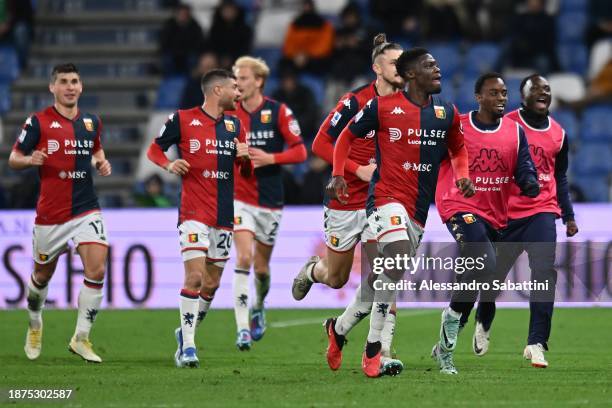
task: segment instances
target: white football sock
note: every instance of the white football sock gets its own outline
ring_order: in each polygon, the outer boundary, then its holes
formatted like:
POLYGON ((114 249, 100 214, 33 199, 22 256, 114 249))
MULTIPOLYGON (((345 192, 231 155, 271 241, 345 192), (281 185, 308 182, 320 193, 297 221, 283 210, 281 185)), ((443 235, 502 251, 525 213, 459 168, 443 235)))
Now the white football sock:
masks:
POLYGON ((391 347, 394 335, 396 319, 396 315, 395 312, 388 312, 381 335, 381 345, 382 343, 381 353, 386 356, 391 357, 391 347))
POLYGON ((208 312, 209 309, 213 300, 213 297, 211 297, 204 295, 200 293, 199 297, 198 298, 198 312, 196 322, 196 329, 200 325, 208 312))
POLYGON ((77 322, 75 332, 77 339, 88 339, 91 328, 99 311, 103 296, 102 288, 103 286, 103 281, 94 281, 85 277, 84 283, 80 291, 78 299, 78 311, 77 322))
POLYGON ((249 272, 245 270, 236 269, 234 274, 233 281, 234 310, 236 323, 238 331, 243 330, 249 330, 249 306, 248 302, 249 284, 249 272))
POLYGON ((36 281, 33 274, 28 281, 27 290, 27 306, 30 319, 29 323, 31 328, 38 329, 42 326, 42 313, 48 292, 48 284, 42 285, 36 281))
POLYGON ((372 308, 372 301, 361 301, 361 299, 372 299, 372 295, 369 297, 362 292, 368 290, 373 293, 373 291, 366 282, 362 282, 355 292, 353 298, 345 310, 337 319, 335 325, 336 333, 346 336, 354 326, 355 326, 369 314, 372 308))
POLYGON ((195 335, 196 321, 198 309, 198 301, 199 293, 182 288, 180 296, 180 316, 181 328, 183 339, 183 350, 191 347, 195 347, 195 335))

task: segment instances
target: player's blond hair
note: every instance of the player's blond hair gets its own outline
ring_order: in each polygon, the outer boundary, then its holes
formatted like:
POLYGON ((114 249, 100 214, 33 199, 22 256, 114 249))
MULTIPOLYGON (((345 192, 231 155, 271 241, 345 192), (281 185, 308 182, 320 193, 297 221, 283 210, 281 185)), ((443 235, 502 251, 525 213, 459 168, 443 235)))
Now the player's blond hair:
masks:
POLYGON ((242 67, 250 68, 254 74, 256 78, 260 78, 263 79, 262 88, 266 80, 270 74, 270 69, 264 60, 260 58, 249 56, 240 56, 235 62, 233 68, 234 72, 238 68, 244 68, 242 67))

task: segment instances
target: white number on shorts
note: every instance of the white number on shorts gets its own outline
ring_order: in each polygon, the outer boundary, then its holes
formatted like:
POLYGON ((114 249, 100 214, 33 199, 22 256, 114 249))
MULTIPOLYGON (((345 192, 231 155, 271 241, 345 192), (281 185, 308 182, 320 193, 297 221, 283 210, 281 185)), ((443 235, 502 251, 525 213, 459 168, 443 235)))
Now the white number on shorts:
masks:
POLYGON ((102 236, 104 235, 104 229, 103 222, 100 220, 96 220, 89 223, 89 224, 94 230, 97 236, 102 236))

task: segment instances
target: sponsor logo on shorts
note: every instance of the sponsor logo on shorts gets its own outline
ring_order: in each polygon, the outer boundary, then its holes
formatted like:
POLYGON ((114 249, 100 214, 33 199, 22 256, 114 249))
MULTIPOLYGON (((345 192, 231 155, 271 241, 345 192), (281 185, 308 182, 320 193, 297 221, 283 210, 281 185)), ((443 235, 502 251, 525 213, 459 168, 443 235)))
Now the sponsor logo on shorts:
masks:
POLYGON ((272 118, 272 111, 268 109, 266 110, 262 110, 260 116, 261 123, 270 123, 272 118))
POLYGON ((83 118, 83 122, 87 131, 91 132, 94 131, 93 121, 89 118, 83 118))
POLYGON ((402 223, 402 221, 401 216, 392 216, 390 217, 391 225, 401 225, 402 223))
POLYGON ((237 225, 241 225, 242 223, 242 217, 240 216, 235 216, 234 219, 234 224, 237 225))
POLYGON ((225 127, 228 132, 234 132, 236 131, 234 122, 230 120, 225 119, 224 121, 225 127))
POLYGON ((476 222, 476 217, 472 214, 464 214, 463 217, 465 223, 467 224, 471 224, 475 222, 476 222))
POLYGON ((198 241, 198 234, 194 233, 190 233, 192 234, 188 234, 188 239, 189 243, 197 243, 198 241))
POLYGON ((44 262, 48 260, 49 259, 49 255, 47 254, 40 253, 38 254, 39 260, 44 262))
POLYGON ((339 245, 339 241, 340 241, 338 237, 334 236, 330 236, 330 244, 335 247, 338 247, 339 245))

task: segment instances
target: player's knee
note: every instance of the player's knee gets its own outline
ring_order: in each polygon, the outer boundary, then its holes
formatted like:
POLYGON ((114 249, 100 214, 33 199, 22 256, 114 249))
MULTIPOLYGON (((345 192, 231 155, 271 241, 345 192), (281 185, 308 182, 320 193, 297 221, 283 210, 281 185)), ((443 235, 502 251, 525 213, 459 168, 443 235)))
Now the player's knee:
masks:
POLYGON ((214 283, 209 281, 204 283, 201 290, 203 293, 210 297, 214 297, 214 296, 216 292, 219 287, 219 282, 214 283))
POLYGON ((53 272, 49 267, 49 265, 45 265, 35 264, 34 274, 34 278, 39 284, 43 285, 47 284, 50 280, 53 274, 53 272))
POLYGON ((101 281, 104 279, 105 271, 105 264, 101 263, 99 264, 93 265, 88 268, 85 272, 86 277, 89 279, 96 281, 101 281))
POLYGON ((261 264, 256 262, 254 265, 254 270, 255 274, 259 277, 264 277, 270 274, 269 269, 269 265, 266 263, 261 263, 261 264))
POLYGON ((250 269, 251 266, 253 262, 253 258, 251 254, 245 250, 244 254, 243 252, 238 253, 236 263, 238 267, 246 269, 250 269))

